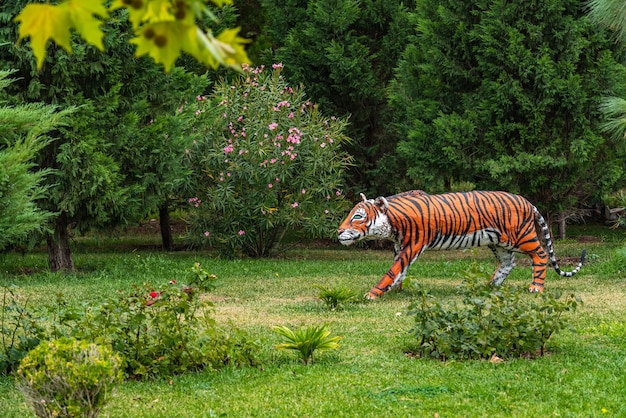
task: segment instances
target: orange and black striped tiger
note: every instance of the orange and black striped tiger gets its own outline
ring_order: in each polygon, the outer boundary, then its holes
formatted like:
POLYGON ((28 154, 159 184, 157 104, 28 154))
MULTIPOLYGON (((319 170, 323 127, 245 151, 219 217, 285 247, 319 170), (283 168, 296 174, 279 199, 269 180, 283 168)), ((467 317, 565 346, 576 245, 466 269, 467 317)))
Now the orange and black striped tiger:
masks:
POLYGON ((430 195, 420 190, 415 190, 384 198, 368 199, 361 193, 362 201, 355 206, 338 229, 338 239, 345 246, 362 239, 388 239, 395 243, 395 255, 393 265, 376 286, 371 289, 366 296, 370 299, 378 298, 390 289, 401 285, 408 268, 424 250, 454 249, 487 246, 493 251, 500 264, 490 280, 494 285, 500 285, 506 278, 514 266, 514 252, 524 253, 532 257, 533 281, 528 290, 535 292, 543 291, 548 259, 558 274, 569 278, 581 270, 586 255, 584 249, 579 263, 571 272, 563 272, 557 264, 548 227, 544 219, 535 206, 521 196, 503 192, 479 191, 430 195), (536 229, 535 222, 541 227, 546 243, 548 254, 543 249, 536 229))

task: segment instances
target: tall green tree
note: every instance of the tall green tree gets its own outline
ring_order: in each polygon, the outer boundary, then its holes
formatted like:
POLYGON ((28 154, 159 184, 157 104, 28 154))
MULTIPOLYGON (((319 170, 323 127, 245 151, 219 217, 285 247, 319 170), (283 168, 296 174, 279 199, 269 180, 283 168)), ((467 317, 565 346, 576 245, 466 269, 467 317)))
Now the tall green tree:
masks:
POLYGON ((341 116, 350 116, 348 134, 354 142, 345 148, 355 157, 356 164, 352 167, 350 177, 351 187, 370 194, 384 194, 397 191, 402 188, 401 181, 403 172, 398 166, 394 155, 398 136, 389 123, 390 117, 385 93, 398 59, 406 44, 410 27, 407 18, 407 9, 413 6, 414 1, 364 0, 261 0, 262 5, 267 12, 267 34, 276 49, 274 60, 286 63, 285 75, 291 82, 304 84, 311 98, 329 113, 341 116))
POLYGON ((626 81, 624 67, 616 61, 612 40, 605 30, 590 22, 577 0, 557 0, 522 2, 508 2, 500 0, 477 0, 462 2, 447 0, 421 0, 412 16, 414 33, 400 61, 391 95, 398 123, 407 138, 398 145, 398 152, 408 162, 408 174, 414 185, 431 191, 448 190, 454 181, 470 181, 480 188, 507 190, 525 195, 553 217, 557 214, 563 227, 567 210, 614 187, 623 177, 624 146, 603 135, 598 128, 601 117, 598 106, 601 97, 608 92, 623 91, 626 81))
MULTIPOLYGON (((76 110, 68 124, 52 133, 54 140, 37 154, 36 161, 41 168, 53 170, 54 175, 47 177, 49 192, 41 207, 55 214, 51 227, 52 233, 46 237, 51 270, 74 270, 70 244, 71 233, 120 226, 137 220, 166 203, 181 172, 185 141, 175 124, 166 122, 185 99, 194 97, 206 87, 204 80, 176 68, 168 75, 147 57, 135 58, 133 46, 127 42, 132 35, 123 11, 116 11, 103 27, 105 54, 92 46, 77 41, 72 43, 72 55, 53 45, 49 46, 44 66, 38 71, 30 47, 17 43, 16 26, 0 27, 0 42, 5 42, 10 46, 0 50, 0 67, 16 68, 18 80, 11 90, 15 101, 23 103, 42 101, 63 108, 77 106, 76 110)), ((18 1, 0 4, 0 19, 10 22, 26 2, 18 1)))
MULTIPOLYGON (((55 107, 35 103, 15 106, 7 105, 5 100, 0 99, 0 252, 14 244, 25 242, 31 234, 42 231, 52 213, 41 210, 35 202, 44 195, 45 189, 42 185, 43 178, 50 173, 45 171, 35 171, 33 160, 36 154, 50 140, 45 136, 48 132, 63 123, 68 112, 58 112, 55 107)), ((0 97, 4 89, 11 81, 9 71, 0 71, 0 97)))

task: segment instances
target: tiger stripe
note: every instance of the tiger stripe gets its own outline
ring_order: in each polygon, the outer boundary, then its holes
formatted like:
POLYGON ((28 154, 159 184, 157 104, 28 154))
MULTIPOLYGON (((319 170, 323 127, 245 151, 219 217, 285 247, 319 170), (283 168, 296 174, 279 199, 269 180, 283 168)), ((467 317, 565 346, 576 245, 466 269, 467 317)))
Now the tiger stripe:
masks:
POLYGON ((479 191, 430 195, 417 189, 385 198, 368 199, 361 193, 362 201, 356 205, 338 229, 338 237, 341 244, 348 245, 362 239, 386 239, 394 241, 394 262, 389 270, 366 296, 371 299, 379 297, 393 287, 401 286, 409 266, 427 249, 438 250, 489 246, 498 261, 498 267, 490 281, 496 285, 502 284, 514 266, 514 252, 527 254, 532 259, 533 279, 529 291, 543 291, 548 261, 560 276, 571 277, 581 270, 585 256, 584 249, 579 263, 571 272, 562 272, 557 263, 548 226, 536 207, 523 197, 505 192, 479 191), (540 227, 546 242, 547 254, 541 244, 535 223, 540 227))

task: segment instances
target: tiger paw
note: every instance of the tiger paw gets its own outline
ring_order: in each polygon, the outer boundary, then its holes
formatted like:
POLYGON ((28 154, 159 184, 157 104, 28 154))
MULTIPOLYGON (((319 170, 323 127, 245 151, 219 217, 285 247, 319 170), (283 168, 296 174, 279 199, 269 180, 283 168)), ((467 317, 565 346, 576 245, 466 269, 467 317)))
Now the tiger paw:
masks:
POLYGON ((529 286, 529 292, 535 293, 542 292, 543 292, 544 288, 544 286, 533 283, 529 286))
POLYGON ((379 298, 380 297, 376 294, 370 291, 364 295, 366 299, 370 300, 374 300, 379 298))

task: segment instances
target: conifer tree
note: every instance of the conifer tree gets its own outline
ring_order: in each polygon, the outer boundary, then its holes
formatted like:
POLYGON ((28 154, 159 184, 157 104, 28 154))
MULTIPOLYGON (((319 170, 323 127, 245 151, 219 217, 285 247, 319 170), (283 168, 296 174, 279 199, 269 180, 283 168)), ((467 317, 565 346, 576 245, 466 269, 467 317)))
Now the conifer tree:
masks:
MULTIPOLYGON (((62 123, 67 112, 57 112, 54 106, 35 104, 11 106, 3 99, 0 105, 0 251, 17 244, 27 242, 30 235, 43 230, 52 213, 41 210, 35 202, 46 191, 42 185, 43 178, 50 173, 42 170, 34 171, 33 157, 49 140, 46 136, 47 132, 62 123)), ((9 71, 0 71, 0 93, 11 82, 9 71)))
POLYGON ((613 42, 604 29, 591 23, 577 0, 552 0, 536 2, 421 0, 412 18, 415 30, 399 65, 392 94, 398 124, 403 127, 405 139, 399 144, 398 151, 406 160, 413 185, 431 191, 448 190, 455 181, 472 182, 477 188, 502 189, 523 194, 550 215, 558 214, 561 221, 569 208, 600 195, 615 185, 623 176, 624 147, 602 134, 598 128, 600 117, 598 102, 605 93, 622 91, 626 84, 624 69, 615 59, 613 42))

